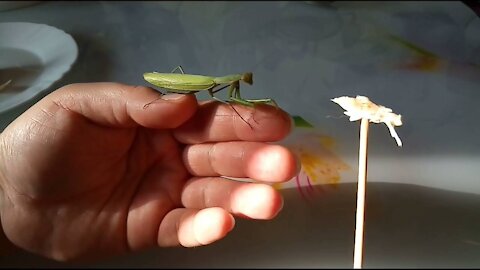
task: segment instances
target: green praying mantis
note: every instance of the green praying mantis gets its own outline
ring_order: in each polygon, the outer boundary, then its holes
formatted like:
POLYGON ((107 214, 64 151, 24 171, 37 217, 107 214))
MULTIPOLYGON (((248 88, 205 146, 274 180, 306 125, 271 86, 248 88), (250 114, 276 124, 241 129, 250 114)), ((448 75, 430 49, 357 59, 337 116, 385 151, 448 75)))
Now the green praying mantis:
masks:
POLYGON ((185 74, 181 66, 177 66, 171 73, 164 73, 152 72, 143 74, 145 80, 153 85, 164 89, 168 92, 184 94, 193 94, 202 91, 208 91, 209 94, 213 99, 226 104, 235 103, 252 107, 256 104, 272 104, 278 107, 277 103, 272 98, 256 99, 245 99, 241 97, 240 90, 240 80, 248 84, 253 84, 253 74, 249 72, 241 74, 235 74, 218 77, 199 75, 185 74), (226 88, 229 87, 227 102, 214 96, 214 94, 226 88), (182 73, 174 73, 177 69, 182 73))
MULTIPOLYGON (((200 75, 186 74, 181 66, 178 66, 169 73, 148 72, 143 74, 144 79, 154 86, 162 88, 171 93, 190 94, 194 94, 203 91, 208 91, 209 95, 215 100, 227 104, 232 105, 231 103, 241 104, 246 106, 253 107, 257 104, 273 104, 277 109, 278 107, 276 101, 270 98, 258 99, 245 99, 241 97, 240 90, 240 80, 250 85, 253 85, 253 75, 250 71, 242 74, 234 74, 218 77, 200 75), (229 87, 227 101, 217 98, 214 94, 226 88, 229 87), (175 73, 178 69, 181 73, 175 73)), ((233 106, 230 107, 239 115, 241 119, 251 127, 251 126, 238 112, 233 106)), ((144 108, 153 102, 153 101, 144 106, 144 108)))
MULTIPOLYGON (((155 86, 162 88, 171 93, 190 94, 194 94, 201 91, 208 91, 209 94, 213 99, 222 103, 229 104, 234 103, 252 107, 256 104, 269 104, 279 108, 275 100, 271 98, 255 99, 245 99, 241 97, 240 90, 240 80, 252 86, 253 82, 253 75, 250 71, 242 74, 234 74, 218 77, 200 75, 186 74, 181 66, 178 66, 170 72, 172 73, 162 73, 154 72, 144 73, 143 76, 146 81, 155 86), (217 98, 214 94, 226 88, 229 87, 227 101, 217 98), (175 73, 178 69, 181 73, 175 73)), ((304 127, 314 127, 300 116, 299 116, 293 116, 295 126, 304 127)), ((244 121, 251 127, 249 123, 240 115, 236 109, 232 106, 232 108, 240 117, 244 121)), ((154 101, 153 101, 143 106, 145 108, 154 101)))

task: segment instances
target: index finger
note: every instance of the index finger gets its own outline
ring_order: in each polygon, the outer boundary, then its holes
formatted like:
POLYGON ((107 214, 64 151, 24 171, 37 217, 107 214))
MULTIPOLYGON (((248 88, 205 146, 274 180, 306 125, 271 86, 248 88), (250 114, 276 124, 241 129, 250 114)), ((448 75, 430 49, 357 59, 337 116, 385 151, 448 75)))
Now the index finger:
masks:
POLYGON ((245 141, 268 142, 279 141, 286 137, 290 132, 292 123, 290 116, 280 108, 268 105, 257 105, 254 107, 248 107, 243 105, 225 104, 215 101, 201 103, 198 108, 196 114, 178 128, 174 130, 174 135, 177 140, 186 144, 194 144, 210 142, 235 141, 243 140, 245 141))
POLYGON ((53 110, 61 109, 76 113, 84 117, 97 124, 113 127, 128 127, 143 126, 148 128, 163 129, 168 129, 175 128, 179 126, 195 113, 197 106, 197 101, 195 96, 191 95, 171 94, 159 96, 158 92, 151 88, 142 86, 133 86, 119 83, 109 82, 97 82, 95 83, 77 83, 64 86, 46 97, 38 104, 31 109, 34 111, 46 111, 51 114, 53 110), (144 105, 149 104, 148 109, 144 105))

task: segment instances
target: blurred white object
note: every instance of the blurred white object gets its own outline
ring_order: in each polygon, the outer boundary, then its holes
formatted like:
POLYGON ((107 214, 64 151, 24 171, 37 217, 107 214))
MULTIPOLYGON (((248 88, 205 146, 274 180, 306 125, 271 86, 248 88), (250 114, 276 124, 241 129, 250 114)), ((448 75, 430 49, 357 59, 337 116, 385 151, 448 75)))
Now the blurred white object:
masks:
POLYGON ((76 59, 78 54, 78 48, 76 43, 70 35, 59 29, 44 24, 40 24, 23 22, 9 22, 0 24, 0 82, 11 80, 11 83, 0 94, 0 112, 10 109, 36 96, 43 91, 49 88, 52 84, 58 80, 69 70, 76 59))
POLYGON ((401 115, 396 114, 392 112, 392 109, 373 103, 368 97, 357 95, 355 98, 351 97, 344 96, 332 99, 331 100, 339 105, 346 110, 344 114, 350 117, 349 120, 352 121, 356 121, 365 118, 374 123, 380 123, 382 122, 386 124, 389 130, 391 135, 397 142, 398 146, 402 146, 402 143, 399 137, 394 128, 394 126, 401 126, 402 124, 401 115))

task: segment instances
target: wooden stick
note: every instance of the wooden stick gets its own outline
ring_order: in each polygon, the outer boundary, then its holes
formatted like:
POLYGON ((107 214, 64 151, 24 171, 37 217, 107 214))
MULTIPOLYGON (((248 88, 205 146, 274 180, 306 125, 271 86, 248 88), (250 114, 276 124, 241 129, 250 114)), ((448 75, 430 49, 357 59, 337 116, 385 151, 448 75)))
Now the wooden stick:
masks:
POLYGON ((362 269, 363 249, 364 221, 365 205, 366 182, 367 180, 367 158, 368 142, 368 138, 369 118, 362 118, 361 122, 360 133, 359 165, 358 172, 357 206, 356 213, 356 221, 354 255, 354 269, 362 269))
POLYGON ((340 106, 345 110, 344 114, 350 117, 349 121, 356 121, 361 119, 359 157, 358 180, 356 219, 355 237, 354 252, 354 268, 362 268, 363 252, 364 223, 365 211, 365 200, 367 176, 367 160, 368 138, 368 128, 369 122, 378 123, 382 122, 386 124, 390 131, 392 137, 394 137, 399 147, 402 146, 402 142, 394 130, 394 126, 402 126, 401 115, 394 114, 391 109, 371 102, 369 98, 365 96, 358 95, 354 98, 345 96, 335 98, 331 100, 340 106))

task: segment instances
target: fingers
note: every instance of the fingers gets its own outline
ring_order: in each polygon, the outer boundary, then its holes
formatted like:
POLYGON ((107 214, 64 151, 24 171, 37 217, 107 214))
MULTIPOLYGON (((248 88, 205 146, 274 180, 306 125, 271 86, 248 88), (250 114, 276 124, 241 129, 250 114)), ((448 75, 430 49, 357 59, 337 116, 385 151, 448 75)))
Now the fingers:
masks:
POLYGON ((162 96, 157 92, 150 88, 141 86, 136 87, 117 83, 84 83, 67 85, 54 92, 41 102, 50 105, 46 110, 58 107, 79 114, 94 122, 107 126, 128 127, 139 125, 151 128, 174 128, 179 126, 195 113, 197 106, 196 100, 194 95, 185 95, 171 94, 162 96))
POLYGON ((279 192, 269 185, 263 184, 239 182, 217 177, 208 177, 206 178, 194 178, 186 184, 182 193, 182 204, 187 208, 200 209, 212 207, 220 207, 233 214, 254 219, 273 219, 283 207, 283 200, 279 192))
POLYGON ((163 218, 158 231, 157 243, 161 247, 179 246, 192 247, 210 244, 225 237, 234 227, 235 221, 232 214, 255 219, 273 219, 283 207, 283 200, 281 196, 275 189, 268 185, 237 182, 215 177, 211 178, 196 178, 187 183, 182 194, 182 202, 186 208, 178 208, 171 211, 163 218))
POLYGON ((191 174, 197 176, 215 176, 246 177, 260 181, 271 182, 279 182, 288 181, 298 173, 300 167, 296 157, 291 151, 282 146, 256 142, 223 142, 215 144, 211 143, 192 145, 186 147, 183 154, 184 164, 191 174))
POLYGON ((221 208, 214 207, 200 210, 182 208, 173 210, 166 215, 159 228, 158 235, 158 245, 161 247, 176 246, 181 245, 185 247, 193 247, 202 245, 206 245, 225 237, 228 232, 232 230, 235 224, 234 218, 227 212, 221 208))
POLYGON ((176 130, 174 134, 177 139, 186 144, 191 144, 218 141, 234 141, 238 140, 253 141, 277 141, 282 139, 290 132, 291 126, 291 120, 288 114, 280 109, 269 105, 258 105, 253 108, 241 105, 229 105, 216 102, 207 102, 200 105, 196 114, 176 130))

